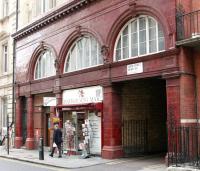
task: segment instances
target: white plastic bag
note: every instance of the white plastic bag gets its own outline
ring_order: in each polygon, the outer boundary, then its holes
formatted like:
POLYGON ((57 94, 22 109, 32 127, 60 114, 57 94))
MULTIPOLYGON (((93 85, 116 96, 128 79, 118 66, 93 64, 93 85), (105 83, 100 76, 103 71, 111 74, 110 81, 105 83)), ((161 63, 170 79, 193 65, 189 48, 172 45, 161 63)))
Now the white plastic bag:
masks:
POLYGON ((57 147, 56 143, 54 141, 53 146, 53 147, 57 147))

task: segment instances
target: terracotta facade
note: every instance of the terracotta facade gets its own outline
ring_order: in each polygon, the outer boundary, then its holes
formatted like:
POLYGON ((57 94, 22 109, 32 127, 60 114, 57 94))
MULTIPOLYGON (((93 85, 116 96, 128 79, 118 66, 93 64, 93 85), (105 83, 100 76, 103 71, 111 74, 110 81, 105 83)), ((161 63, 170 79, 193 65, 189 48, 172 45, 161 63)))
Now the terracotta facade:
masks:
MULTIPOLYGON (((36 114, 42 115, 43 106, 42 102, 36 105, 36 95, 42 94, 44 97, 49 94, 57 98, 57 104, 62 106, 62 91, 67 90, 98 85, 103 86, 103 107, 101 119, 102 119, 102 157, 107 158, 115 158, 122 157, 124 153, 122 145, 122 102, 120 85, 126 82, 142 79, 160 79, 166 82, 165 92, 166 94, 166 110, 163 114, 167 118, 165 122, 170 119, 173 118, 176 123, 182 123, 181 119, 197 119, 198 110, 196 108, 196 103, 199 103, 199 96, 194 94, 200 90, 199 83, 199 76, 198 65, 199 57, 198 52, 194 53, 186 48, 176 48, 176 21, 175 19, 177 2, 174 0, 140 0, 114 0, 116 1, 103 0, 83 1, 79 2, 75 1, 64 6, 23 28, 13 35, 17 42, 16 49, 16 94, 17 98, 16 103, 16 130, 15 147, 22 147, 22 115, 21 111, 23 107, 20 100, 22 96, 27 98, 27 131, 26 148, 31 149, 35 148, 36 134, 42 135, 42 128, 36 125, 42 120, 42 116, 36 114), (140 15, 148 15, 154 17, 161 25, 164 31, 165 43, 165 51, 158 53, 116 62, 113 60, 116 38, 123 26, 132 18, 140 15), (64 66, 64 62, 69 49, 74 41, 81 36, 86 34, 92 35, 97 39, 101 46, 101 52, 104 59, 104 64, 99 66, 63 74, 64 66), (55 55, 58 62, 56 75, 48 78, 38 80, 34 80, 34 70, 37 59, 42 50, 50 48, 55 55), (127 65, 143 62, 143 73, 127 75, 127 65)), ((49 112, 52 117, 54 109, 52 107, 49 112)), ((182 124, 187 124, 187 121, 182 124)))

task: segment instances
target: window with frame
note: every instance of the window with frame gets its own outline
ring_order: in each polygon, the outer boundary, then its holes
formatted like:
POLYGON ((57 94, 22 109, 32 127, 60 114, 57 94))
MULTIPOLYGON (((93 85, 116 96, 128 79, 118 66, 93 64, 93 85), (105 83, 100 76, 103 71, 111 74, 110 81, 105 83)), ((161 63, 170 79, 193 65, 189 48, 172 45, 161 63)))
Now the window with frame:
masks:
POLYGON ((7 99, 8 98, 4 97, 2 98, 1 99, 1 115, 2 123, 2 127, 6 127, 7 125, 7 105, 8 107, 7 99))
POLYGON ((56 6, 56 0, 36 0, 36 15, 39 15, 46 12, 50 9, 56 6))
POLYGON ((40 79, 56 75, 56 71, 54 63, 55 63, 55 58, 53 54, 50 50, 45 50, 45 51, 41 53, 36 63, 34 75, 34 79, 40 79))
POLYGON ((8 12, 9 8, 8 0, 3 0, 3 8, 2 13, 3 11, 3 17, 4 17, 8 16, 8 12))
POLYGON ((149 16, 140 16, 138 17, 133 19, 126 24, 122 29, 118 36, 115 46, 115 53, 114 57, 115 61, 124 60, 124 59, 133 58, 141 56, 159 52, 165 50, 165 43, 164 34, 161 25, 153 18, 149 16))
POLYGON ((2 58, 2 71, 3 73, 8 72, 8 46, 9 45, 6 44, 2 45, 2 53, 3 51, 2 58))
POLYGON ((96 39, 91 36, 87 35, 89 36, 85 36, 77 40, 71 47, 68 53, 66 58, 64 71, 65 73, 83 69, 91 67, 96 66, 103 64, 103 59, 100 50, 100 46, 96 39))

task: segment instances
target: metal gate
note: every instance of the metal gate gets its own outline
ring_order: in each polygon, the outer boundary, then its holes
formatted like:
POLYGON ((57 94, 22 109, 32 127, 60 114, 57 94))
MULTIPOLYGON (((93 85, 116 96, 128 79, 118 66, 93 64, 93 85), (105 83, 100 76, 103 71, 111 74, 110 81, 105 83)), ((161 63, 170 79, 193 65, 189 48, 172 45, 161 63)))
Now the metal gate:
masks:
POLYGON ((148 151, 147 143, 148 141, 148 134, 147 129, 148 125, 147 120, 123 120, 122 135, 122 143, 124 152, 126 157, 134 156, 138 155, 142 155, 148 151))

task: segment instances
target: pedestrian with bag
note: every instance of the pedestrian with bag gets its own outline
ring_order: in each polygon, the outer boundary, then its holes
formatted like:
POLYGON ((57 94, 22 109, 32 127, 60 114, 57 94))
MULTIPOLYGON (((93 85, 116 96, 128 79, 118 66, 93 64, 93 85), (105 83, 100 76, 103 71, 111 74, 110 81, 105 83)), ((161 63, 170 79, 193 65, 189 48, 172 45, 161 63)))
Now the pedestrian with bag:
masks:
POLYGON ((54 123, 54 127, 53 140, 53 145, 51 154, 49 156, 53 157, 55 149, 58 148, 59 152, 59 156, 57 157, 61 158, 62 157, 61 150, 61 145, 63 141, 62 140, 62 132, 59 128, 59 124, 58 123, 54 123))

